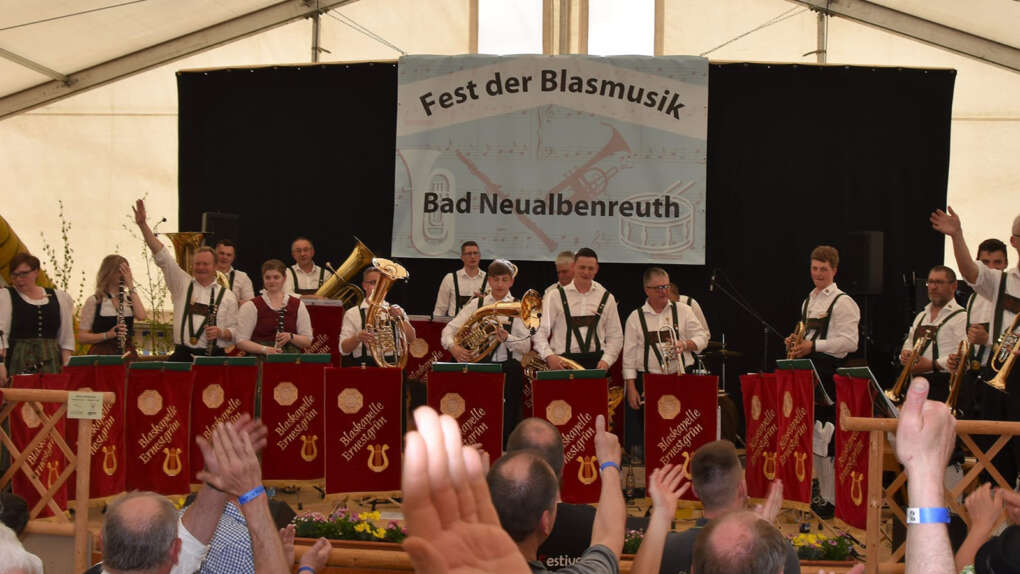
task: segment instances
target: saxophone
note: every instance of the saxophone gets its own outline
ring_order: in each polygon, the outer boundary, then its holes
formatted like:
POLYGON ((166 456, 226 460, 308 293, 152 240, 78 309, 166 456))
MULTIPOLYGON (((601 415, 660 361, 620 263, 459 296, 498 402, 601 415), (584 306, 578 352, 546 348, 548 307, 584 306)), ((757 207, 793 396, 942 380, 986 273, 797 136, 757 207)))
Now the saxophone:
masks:
POLYGON ((806 326, 804 321, 799 321, 796 325, 795 329, 789 341, 786 345, 787 355, 788 360, 796 359, 798 357, 795 356, 796 350, 804 340, 806 326))
POLYGON ((518 317, 533 334, 539 325, 542 308, 542 297, 534 290, 528 290, 519 301, 509 302, 500 301, 478 308, 454 336, 455 343, 465 348, 471 356, 468 362, 475 363, 488 355, 501 343, 497 335, 497 330, 503 328, 499 316, 518 317))
POLYGON ((368 345, 368 350, 378 366, 404 368, 408 359, 408 340, 402 328, 402 320, 394 320, 385 301, 386 294, 395 281, 407 279, 410 275, 405 268, 397 263, 383 258, 372 258, 372 265, 380 271, 379 283, 368 298, 369 304, 366 314, 365 330, 374 335, 374 343, 368 345), (386 358, 391 356, 392 360, 386 358))

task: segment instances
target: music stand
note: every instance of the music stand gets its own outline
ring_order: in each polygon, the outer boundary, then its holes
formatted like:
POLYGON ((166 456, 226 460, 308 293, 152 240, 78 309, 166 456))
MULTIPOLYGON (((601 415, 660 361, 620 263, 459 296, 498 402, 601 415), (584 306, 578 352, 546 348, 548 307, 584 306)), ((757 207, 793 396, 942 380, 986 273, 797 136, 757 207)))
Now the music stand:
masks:
POLYGON ((873 402, 876 407, 876 414, 880 413, 887 418, 898 418, 898 409, 889 399, 886 395, 869 367, 849 367, 845 368, 838 368, 836 372, 841 375, 849 377, 864 378, 868 379, 870 388, 873 392, 880 400, 873 402))
POLYGON ((776 359, 776 368, 786 370, 811 370, 813 375, 815 394, 815 403, 819 405, 828 406, 834 405, 834 401, 829 395, 823 385, 819 375, 813 363, 810 359, 776 359))

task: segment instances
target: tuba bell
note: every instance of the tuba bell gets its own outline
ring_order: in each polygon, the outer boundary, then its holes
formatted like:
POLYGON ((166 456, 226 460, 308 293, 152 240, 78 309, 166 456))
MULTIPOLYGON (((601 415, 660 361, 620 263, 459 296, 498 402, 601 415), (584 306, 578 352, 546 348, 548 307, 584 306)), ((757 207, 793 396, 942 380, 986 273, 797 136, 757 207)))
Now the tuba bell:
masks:
POLYGON ((335 270, 328 262, 326 266, 333 273, 316 291, 315 296, 326 299, 334 299, 342 301, 345 309, 358 307, 364 299, 365 295, 361 288, 357 285, 353 281, 361 271, 372 263, 374 256, 373 252, 355 237, 356 245, 345 261, 335 270))
POLYGON ((519 301, 510 302, 500 301, 481 307, 475 311, 465 324, 461 326, 454 336, 455 343, 465 348, 471 354, 468 362, 475 363, 488 355, 499 345, 500 340, 495 333, 503 327, 499 317, 519 317, 527 328, 534 333, 540 322, 542 306, 542 297, 534 290, 528 290, 519 301))
POLYGON ((374 335, 375 341, 367 347, 378 366, 404 368, 408 359, 408 342, 400 321, 393 318, 385 301, 385 296, 395 281, 408 279, 409 274, 404 267, 392 261, 381 258, 372 258, 371 265, 380 271, 379 283, 368 298, 369 304, 365 317, 366 321, 365 329, 374 335))
MULTIPOLYGON (((204 232, 176 232, 174 233, 164 233, 165 236, 169 238, 174 247, 174 252, 175 260, 180 268, 190 275, 193 271, 192 268, 195 251, 202 245, 205 234, 204 232)), ((215 274, 215 282, 225 289, 230 289, 229 278, 222 272, 216 269, 215 274)))

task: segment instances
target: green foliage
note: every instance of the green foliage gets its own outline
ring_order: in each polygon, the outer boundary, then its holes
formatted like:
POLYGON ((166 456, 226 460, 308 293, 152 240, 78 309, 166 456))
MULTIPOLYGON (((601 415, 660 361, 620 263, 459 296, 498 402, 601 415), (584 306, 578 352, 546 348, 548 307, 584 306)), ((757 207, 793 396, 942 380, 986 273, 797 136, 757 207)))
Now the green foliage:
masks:
POLYGON ((847 536, 828 537, 824 535, 810 534, 800 534, 792 538, 791 542, 797 551, 798 557, 803 560, 813 560, 844 561, 848 559, 853 549, 853 541, 847 536))
POLYGON ((295 536, 305 538, 316 538, 323 537, 333 540, 352 540, 401 543, 407 536, 406 531, 395 522, 389 522, 385 528, 375 524, 381 519, 380 513, 376 511, 372 512, 352 513, 346 508, 339 508, 328 516, 315 512, 302 513, 293 520, 296 527, 295 536))
POLYGON ((127 213, 128 222, 121 225, 122 229, 140 244, 140 254, 145 264, 144 283, 140 273, 133 271, 137 292, 143 297, 143 303, 151 312, 147 321, 149 327, 148 334, 138 351, 143 354, 159 354, 166 351, 158 346, 156 333, 161 331, 172 332, 172 312, 164 316, 163 310, 168 308, 169 291, 162 272, 156 265, 153 257, 143 237, 137 229, 134 223, 133 214, 127 213))

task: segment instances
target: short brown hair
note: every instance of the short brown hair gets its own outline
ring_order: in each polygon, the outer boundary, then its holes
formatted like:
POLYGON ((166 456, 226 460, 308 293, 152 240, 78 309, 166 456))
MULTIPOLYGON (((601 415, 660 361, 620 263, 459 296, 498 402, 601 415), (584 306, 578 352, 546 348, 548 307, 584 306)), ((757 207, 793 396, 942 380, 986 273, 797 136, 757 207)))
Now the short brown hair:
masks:
POLYGON ((935 265, 930 269, 929 274, 933 272, 940 272, 946 275, 948 281, 953 282, 957 281, 957 277, 954 270, 944 265, 935 265))
POLYGON ((40 261, 37 257, 26 252, 18 252, 10 259, 9 268, 12 273, 14 271, 23 264, 27 264, 32 272, 40 268, 40 261))
POLYGON ((743 475, 739 459, 734 444, 727 440, 717 440, 705 444, 695 451, 690 463, 693 488, 706 510, 715 510, 724 509, 732 503, 743 475))
POLYGON ((511 266, 510 262, 504 259, 496 259, 491 262, 487 269, 487 276, 513 276, 513 269, 511 266))
POLYGON ((278 259, 271 259, 266 261, 265 261, 261 267, 261 274, 264 275, 267 271, 272 270, 278 271, 281 275, 285 275, 287 267, 283 261, 278 259))
POLYGON ((834 269, 839 267, 839 251, 834 247, 826 245, 819 245, 812 250, 810 258, 812 260, 829 263, 834 269))

